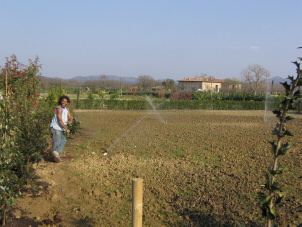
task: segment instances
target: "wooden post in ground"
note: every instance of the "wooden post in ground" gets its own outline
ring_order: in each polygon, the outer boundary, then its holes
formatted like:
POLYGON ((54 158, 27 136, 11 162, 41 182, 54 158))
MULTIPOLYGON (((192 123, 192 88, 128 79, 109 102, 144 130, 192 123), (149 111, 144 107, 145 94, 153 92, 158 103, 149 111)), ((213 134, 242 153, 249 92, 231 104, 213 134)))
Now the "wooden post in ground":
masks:
POLYGON ((132 206, 132 227, 142 227, 142 223, 143 207, 143 179, 139 178, 134 178, 132 181, 132 201, 133 199, 132 206))

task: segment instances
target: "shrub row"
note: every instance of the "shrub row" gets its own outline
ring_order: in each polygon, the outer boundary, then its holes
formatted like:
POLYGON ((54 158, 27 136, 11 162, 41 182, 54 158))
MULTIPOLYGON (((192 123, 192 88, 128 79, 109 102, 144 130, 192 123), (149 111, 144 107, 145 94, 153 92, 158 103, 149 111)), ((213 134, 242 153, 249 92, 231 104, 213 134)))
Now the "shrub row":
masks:
POLYGON ((261 102, 240 101, 232 101, 224 100, 226 101, 218 100, 213 101, 207 100, 200 101, 194 100, 187 101, 183 100, 178 100, 180 101, 172 101, 164 103, 161 107, 161 109, 189 109, 193 110, 195 109, 216 110, 263 110, 265 107, 265 102, 259 101, 261 102))
POLYGON ((76 100, 78 99, 72 99, 71 102, 71 104, 74 108, 79 109, 102 109, 102 100, 100 99, 82 99, 76 100))
MULTIPOLYGON (((200 92, 186 92, 180 91, 182 92, 160 91, 122 91, 114 89, 107 91, 110 96, 117 98, 121 95, 126 96, 124 95, 131 96, 148 96, 158 98, 164 97, 169 99, 182 100, 226 100, 247 101, 265 101, 267 98, 266 93, 256 94, 249 92, 217 92, 219 93, 206 91, 200 92)), ((76 94, 80 93, 81 88, 66 88, 69 94, 76 94)), ((284 93, 280 96, 272 97, 270 98, 277 99, 284 98, 284 93)), ((94 93, 90 93, 99 96, 99 90, 94 93)))
MULTIPOLYGON (((189 109, 193 110, 198 109, 203 109, 210 110, 208 109, 219 110, 265 110, 265 101, 242 101, 220 100, 173 100, 167 101, 153 100, 153 108, 147 100, 105 100, 103 101, 98 99, 92 100, 73 100, 72 102, 76 109, 98 109, 121 110, 146 110, 154 108, 158 110, 183 109, 189 109)), ((276 101, 271 104, 271 108, 276 108, 280 103, 276 101)))

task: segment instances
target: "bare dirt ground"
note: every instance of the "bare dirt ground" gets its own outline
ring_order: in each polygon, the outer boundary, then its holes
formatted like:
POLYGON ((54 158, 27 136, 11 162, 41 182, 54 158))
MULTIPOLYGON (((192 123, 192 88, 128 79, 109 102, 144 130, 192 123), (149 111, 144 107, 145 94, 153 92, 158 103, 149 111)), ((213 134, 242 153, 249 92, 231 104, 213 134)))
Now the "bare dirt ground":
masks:
MULTIPOLYGON (((81 122, 81 132, 68 140, 65 150, 65 162, 55 163, 49 158, 37 166, 38 181, 24 190, 23 196, 14 207, 8 226, 51 226, 131 226, 131 191, 132 179, 138 177, 144 179, 144 226, 234 226, 244 224, 248 226, 264 226, 264 220, 261 216, 257 194, 265 180, 265 174, 267 167, 272 165, 271 147, 268 142, 274 139, 271 132, 274 126, 263 122, 263 111, 161 111, 157 112, 135 111, 79 111, 75 113, 81 122), (104 150, 108 150, 108 156, 103 155, 104 150)), ((289 171, 280 177, 279 181, 287 193, 285 201, 278 211, 280 215, 279 222, 294 226, 302 225, 302 173, 301 169, 302 145, 301 131, 302 127, 302 117, 296 114, 297 119, 288 124, 288 129, 297 135, 286 139, 291 142, 293 149, 280 160, 283 165, 289 167, 289 171)))

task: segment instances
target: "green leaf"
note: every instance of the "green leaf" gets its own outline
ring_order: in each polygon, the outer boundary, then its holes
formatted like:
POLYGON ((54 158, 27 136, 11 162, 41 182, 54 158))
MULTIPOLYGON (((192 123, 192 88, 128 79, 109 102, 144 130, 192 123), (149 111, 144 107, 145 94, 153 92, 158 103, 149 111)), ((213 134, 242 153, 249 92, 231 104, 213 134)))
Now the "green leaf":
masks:
POLYGON ((277 175, 279 175, 283 173, 289 169, 287 168, 285 168, 279 167, 277 170, 269 169, 270 174, 274 176, 277 175))
POLYGON ((290 143, 284 143, 286 144, 282 144, 282 145, 278 152, 278 155, 285 155, 291 148, 290 143))
POLYGON ((261 202, 263 200, 268 196, 266 194, 262 192, 258 192, 258 198, 261 202))
POLYGON ((274 209, 269 209, 271 208, 267 205, 263 205, 261 208, 262 212, 262 214, 265 218, 266 217, 271 220, 275 219, 275 217, 274 213, 275 213, 274 209))
MULTIPOLYGON (((281 103, 281 107, 282 109, 285 105, 286 107, 287 99, 284 99, 281 103)), ((288 94, 287 93, 287 95, 288 95, 288 94)))
POLYGON ((294 77, 292 76, 288 76, 288 78, 287 79, 291 81, 292 84, 294 80, 294 77))
POLYGON ((293 134, 288 130, 284 130, 286 131, 282 134, 285 135, 290 136, 294 136, 294 134, 293 134))
POLYGON ((274 176, 277 174, 275 170, 271 169, 268 170, 271 175, 274 176))
POLYGON ((272 152, 274 156, 276 153, 277 148, 277 144, 273 141, 269 141, 269 142, 272 146, 272 152))
POLYGON ((269 208, 268 217, 269 219, 274 220, 276 217, 276 213, 274 208, 269 208))
POLYGON ((279 84, 283 85, 284 89, 285 87, 286 93, 287 94, 288 94, 290 90, 290 85, 286 82, 284 82, 279 84))
POLYGON ((286 119, 286 121, 293 120, 295 118, 291 116, 287 116, 286 119))
POLYGON ((271 185, 270 181, 271 183, 271 178, 272 178, 270 174, 266 173, 265 175, 267 184, 266 182, 265 187, 265 188, 269 190, 270 190, 271 186, 270 183, 271 185))
POLYGON ((285 193, 284 192, 280 192, 278 195, 278 197, 275 202, 276 205, 280 204, 282 201, 285 195, 285 193))
POLYGON ((281 111, 279 110, 275 110, 274 109, 273 114, 276 114, 276 116, 278 119, 281 115, 281 111))
POLYGON ((273 135, 279 135, 279 130, 275 128, 272 132, 273 135))
POLYGON ((262 204, 269 204, 271 202, 272 198, 272 197, 273 196, 269 195, 267 196, 263 199, 261 201, 262 204))
POLYGON ((272 191, 282 191, 282 188, 280 187, 278 182, 274 182, 271 188, 272 191))
POLYGON ((291 99, 288 106, 288 110, 294 110, 297 108, 293 105, 294 101, 292 100, 291 99))
MULTIPOLYGON (((298 86, 302 86, 302 77, 300 77, 298 82, 297 85, 298 86)), ((301 75, 301 72, 300 73, 301 75)))
POLYGON ((277 123, 275 127, 278 129, 279 129, 281 124, 279 123, 277 123))
POLYGON ((265 217, 267 217, 267 207, 262 206, 261 208, 262 212, 262 216, 265 217))
POLYGON ((300 97, 301 93, 300 94, 300 90, 296 91, 294 94, 295 99, 296 98, 300 97))

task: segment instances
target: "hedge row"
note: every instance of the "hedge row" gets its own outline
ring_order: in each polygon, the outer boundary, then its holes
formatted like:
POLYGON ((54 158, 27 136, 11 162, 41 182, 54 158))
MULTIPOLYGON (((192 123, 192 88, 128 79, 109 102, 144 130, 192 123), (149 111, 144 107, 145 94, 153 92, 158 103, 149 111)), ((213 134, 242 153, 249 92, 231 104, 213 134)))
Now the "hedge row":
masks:
POLYGON ((178 100, 180 101, 173 101, 167 102, 162 105, 160 109, 189 109, 193 110, 196 109, 217 110, 263 110, 265 107, 265 102, 259 101, 260 102, 242 101, 234 101, 224 100, 226 101, 218 100, 213 101, 207 100, 200 101, 198 100, 192 100, 188 101, 182 100, 178 100))
MULTIPOLYGON (((197 109, 230 110, 265 110, 265 101, 242 101, 220 100, 213 100, 215 101, 207 100, 175 100, 165 101, 153 100, 153 107, 148 101, 144 100, 105 100, 103 101, 98 99, 92 100, 85 99, 87 100, 72 100, 73 106, 77 109, 98 109, 121 110, 148 110, 154 108, 158 110, 184 109, 193 110, 197 109)), ((276 108, 279 104, 277 101, 273 103, 270 103, 273 107, 270 108, 276 108)))

